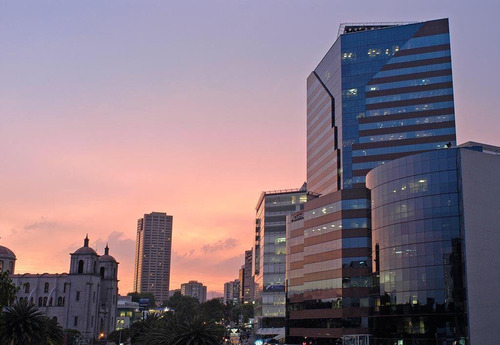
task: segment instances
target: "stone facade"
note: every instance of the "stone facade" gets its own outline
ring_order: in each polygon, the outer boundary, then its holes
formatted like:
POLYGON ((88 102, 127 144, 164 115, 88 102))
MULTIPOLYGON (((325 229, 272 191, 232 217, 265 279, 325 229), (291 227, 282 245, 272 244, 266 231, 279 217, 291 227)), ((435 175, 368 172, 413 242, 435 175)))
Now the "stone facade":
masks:
POLYGON ((38 306, 49 318, 55 318, 64 329, 76 329, 89 339, 107 335, 116 328, 118 285, 117 275, 118 263, 109 253, 109 249, 106 245, 105 254, 100 256, 90 247, 88 238, 86 238, 83 246, 71 254, 69 274, 14 274, 10 277, 19 288, 17 300, 23 299, 38 306))

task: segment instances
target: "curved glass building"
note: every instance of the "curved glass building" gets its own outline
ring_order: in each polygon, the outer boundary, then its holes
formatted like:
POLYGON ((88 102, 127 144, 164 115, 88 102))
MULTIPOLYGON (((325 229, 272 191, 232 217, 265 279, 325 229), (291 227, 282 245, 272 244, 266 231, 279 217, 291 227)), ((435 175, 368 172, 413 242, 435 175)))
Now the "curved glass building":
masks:
POLYGON ((462 219, 461 150, 456 149, 435 150, 398 159, 377 167, 367 174, 367 187, 371 189, 372 203, 372 265, 374 273, 375 287, 374 305, 371 322, 375 344, 456 344, 466 343, 468 329, 467 322, 464 238, 462 219))

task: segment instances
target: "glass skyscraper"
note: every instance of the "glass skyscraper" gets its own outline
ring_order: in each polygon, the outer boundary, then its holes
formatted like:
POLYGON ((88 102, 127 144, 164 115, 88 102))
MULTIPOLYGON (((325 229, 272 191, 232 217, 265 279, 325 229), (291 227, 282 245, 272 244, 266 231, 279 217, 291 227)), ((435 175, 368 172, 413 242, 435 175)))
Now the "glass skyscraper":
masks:
POLYGON ((336 344, 341 337, 370 334, 369 316, 372 305, 369 292, 373 289, 370 202, 370 192, 365 186, 365 175, 376 166, 407 155, 456 145, 453 93, 448 19, 416 23, 368 25, 342 25, 337 40, 307 80, 307 175, 308 191, 322 195, 304 205, 303 220, 289 223, 287 237, 289 266, 287 270, 287 338, 290 343, 312 342, 318 344, 336 344))

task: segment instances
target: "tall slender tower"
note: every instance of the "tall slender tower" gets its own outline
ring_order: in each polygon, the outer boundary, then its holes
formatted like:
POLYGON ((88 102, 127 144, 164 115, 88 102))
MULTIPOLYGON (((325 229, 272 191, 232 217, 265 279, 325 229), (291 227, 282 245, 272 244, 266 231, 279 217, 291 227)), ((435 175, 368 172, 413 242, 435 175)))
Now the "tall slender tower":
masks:
POLYGON ((170 276, 171 256, 172 231, 173 217, 165 213, 157 212, 148 213, 138 220, 137 230, 134 281, 134 291, 141 293, 148 292, 155 294, 156 303, 160 304, 168 298, 170 276))

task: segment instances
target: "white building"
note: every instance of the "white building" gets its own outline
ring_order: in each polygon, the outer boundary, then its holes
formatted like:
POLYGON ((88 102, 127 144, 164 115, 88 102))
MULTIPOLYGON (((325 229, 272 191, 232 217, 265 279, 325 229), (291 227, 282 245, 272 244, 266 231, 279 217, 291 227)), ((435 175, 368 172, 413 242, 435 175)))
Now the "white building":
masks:
POLYGON ((55 274, 12 274, 11 279, 20 288, 17 295, 18 300, 22 299, 38 306, 47 317, 55 319, 65 329, 76 329, 88 338, 96 338, 102 334, 107 335, 116 328, 118 284, 117 276, 118 262, 110 255, 108 246, 106 246, 104 255, 100 256, 89 245, 89 240, 86 236, 83 246, 71 254, 70 268, 69 273, 55 274))

